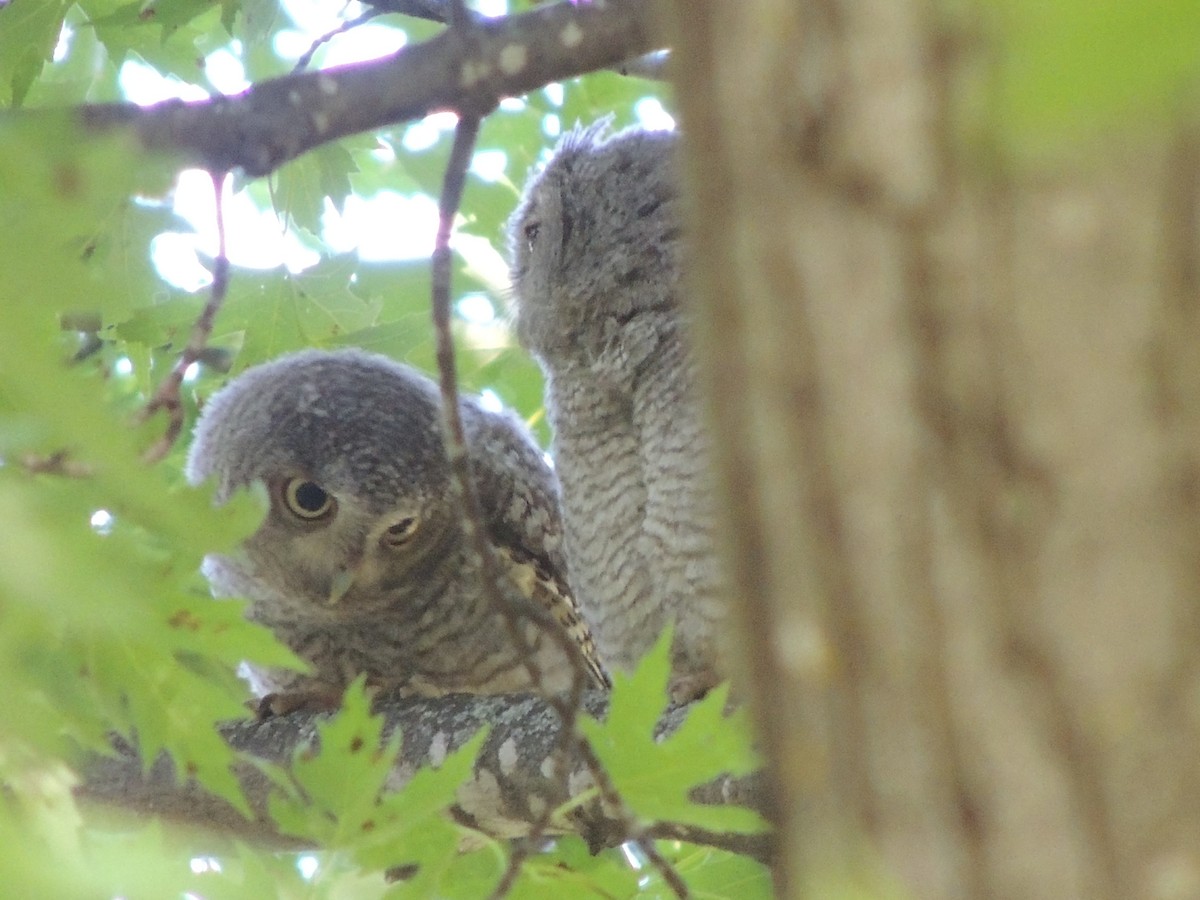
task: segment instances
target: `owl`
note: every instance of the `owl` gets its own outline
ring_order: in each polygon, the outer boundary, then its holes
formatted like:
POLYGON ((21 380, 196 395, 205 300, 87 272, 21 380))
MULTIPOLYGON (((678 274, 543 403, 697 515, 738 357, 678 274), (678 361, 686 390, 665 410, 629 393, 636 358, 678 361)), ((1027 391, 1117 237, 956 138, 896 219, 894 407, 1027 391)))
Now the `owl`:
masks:
POLYGON ((193 485, 214 477, 218 503, 252 483, 264 484, 270 504, 263 523, 234 555, 208 555, 202 568, 217 595, 247 598, 249 618, 264 625, 311 666, 310 674, 250 667, 251 690, 273 703, 273 711, 332 703, 350 681, 364 672, 370 685, 420 696, 536 690, 561 693, 571 685, 575 663, 545 629, 549 623, 568 632, 572 650, 598 687, 608 682, 567 584, 555 477, 528 431, 515 417, 486 410, 475 398, 462 398, 461 413, 487 536, 504 573, 502 596, 519 613, 543 679, 535 685, 483 585, 480 561, 466 535, 441 436, 439 388, 429 377, 384 357, 355 350, 309 350, 247 370, 211 398, 198 421, 185 468, 193 485))
POLYGON ((553 454, 562 492, 565 547, 573 585, 604 660, 615 669, 632 667, 673 619, 675 626, 673 653, 674 690, 687 696, 702 692, 722 677, 721 640, 725 620, 720 569, 714 551, 714 516, 709 457, 709 436, 696 393, 696 367, 689 346, 687 317, 680 304, 682 222, 673 133, 635 129, 608 136, 607 121, 567 134, 540 173, 532 177, 508 228, 518 339, 537 357, 545 376, 546 411, 554 432, 553 454))

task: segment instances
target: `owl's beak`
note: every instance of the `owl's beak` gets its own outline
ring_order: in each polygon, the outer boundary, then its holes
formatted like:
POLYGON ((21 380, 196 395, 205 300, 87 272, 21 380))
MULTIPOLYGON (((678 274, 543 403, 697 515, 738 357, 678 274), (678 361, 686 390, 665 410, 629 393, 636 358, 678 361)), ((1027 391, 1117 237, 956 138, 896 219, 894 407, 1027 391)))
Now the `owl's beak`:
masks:
POLYGON ((357 574, 357 568, 340 569, 331 580, 328 605, 332 606, 336 605, 342 600, 352 587, 357 574))

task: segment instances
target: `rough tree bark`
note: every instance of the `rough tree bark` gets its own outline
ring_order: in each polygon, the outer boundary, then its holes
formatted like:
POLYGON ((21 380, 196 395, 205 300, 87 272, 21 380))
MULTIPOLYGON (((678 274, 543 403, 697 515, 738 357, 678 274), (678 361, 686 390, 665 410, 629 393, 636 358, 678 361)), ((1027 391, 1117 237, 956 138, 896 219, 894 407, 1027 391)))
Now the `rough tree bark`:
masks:
POLYGON ((783 896, 819 896, 832 877, 897 877, 921 898, 1167 898, 1200 896, 1200 489, 1200 369, 1197 214, 1200 139, 1191 127, 1125 136, 1053 167, 996 174, 953 139, 970 45, 917 0, 772 1, 698 5, 676 0, 677 64, 695 238, 691 275, 713 414, 720 422, 724 526, 749 674, 782 821, 778 882, 783 896))
MULTIPOLYGON (((525 837, 544 808, 556 808, 595 787, 585 762, 575 759, 564 783, 551 764, 558 754, 562 720, 546 701, 532 695, 451 695, 439 698, 381 697, 374 707, 385 719, 385 740, 399 727, 404 739, 386 789, 401 790, 420 767, 439 764, 487 725, 491 730, 473 766, 473 777, 458 790, 452 814, 459 822, 499 838, 525 837)), ((146 766, 135 748, 117 740, 110 756, 89 755, 80 762, 81 783, 75 791, 79 799, 198 828, 201 842, 236 836, 265 846, 298 847, 304 844, 278 831, 268 812, 268 798, 276 785, 250 758, 288 768, 298 751, 318 748, 317 724, 326 714, 298 711, 282 717, 229 723, 221 729, 226 742, 248 757, 235 771, 254 818, 246 819, 228 803, 205 792, 193 778, 179 779, 175 766, 165 754, 146 766)), ((578 834, 596 851, 627 840, 627 824, 597 796, 548 822, 544 834, 578 834)), ((771 836, 712 832, 678 823, 658 822, 648 829, 648 836, 678 839, 729 850, 766 860, 771 852, 771 836)), ((695 803, 739 805, 762 810, 761 777, 736 778, 726 775, 691 791, 695 803)), ((657 734, 672 734, 689 715, 690 706, 669 709, 660 719, 657 734)), ((594 692, 584 696, 584 710, 595 718, 606 716, 607 696, 594 692)))

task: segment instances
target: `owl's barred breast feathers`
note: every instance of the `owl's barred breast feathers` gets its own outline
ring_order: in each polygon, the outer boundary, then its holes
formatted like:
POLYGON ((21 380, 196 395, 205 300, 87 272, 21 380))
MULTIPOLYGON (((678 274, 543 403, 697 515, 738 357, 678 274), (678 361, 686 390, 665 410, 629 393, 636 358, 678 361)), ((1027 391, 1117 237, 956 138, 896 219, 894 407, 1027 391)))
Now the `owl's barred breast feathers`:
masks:
POLYGON ((514 416, 487 411, 472 397, 461 398, 464 427, 488 535, 499 559, 528 561, 537 577, 512 578, 522 567, 504 563, 503 595, 524 622, 543 683, 532 685, 519 648, 513 646, 482 586, 480 562, 464 538, 459 498, 453 495, 439 422, 439 391, 429 377, 385 358, 355 350, 311 351, 293 354, 246 371, 208 401, 197 427, 185 471, 193 484, 215 476, 217 500, 257 481, 266 484, 270 505, 264 521, 236 555, 206 558, 205 572, 217 593, 247 597, 250 617, 272 628, 281 639, 314 667, 311 675, 255 670, 251 677, 257 693, 321 689, 335 692, 361 672, 379 686, 427 695, 455 692, 493 693, 532 689, 556 692, 568 689, 580 661, 599 686, 608 683, 566 581, 555 478, 526 428, 514 416), (542 631, 546 607, 558 623, 579 622, 583 627, 565 627, 579 653, 579 661, 568 659, 557 641, 542 631))
POLYGON ((677 135, 633 128, 610 136, 606 121, 567 134, 543 169, 531 177, 508 231, 519 340, 538 358, 546 378, 546 408, 554 433, 554 458, 562 489, 565 546, 574 588, 606 662, 617 668, 632 668, 671 620, 675 622, 674 667, 675 678, 703 690, 725 674, 721 650, 725 618, 714 532, 708 432, 696 393, 696 372, 689 345, 687 314, 682 302, 682 215, 675 160, 677 135))

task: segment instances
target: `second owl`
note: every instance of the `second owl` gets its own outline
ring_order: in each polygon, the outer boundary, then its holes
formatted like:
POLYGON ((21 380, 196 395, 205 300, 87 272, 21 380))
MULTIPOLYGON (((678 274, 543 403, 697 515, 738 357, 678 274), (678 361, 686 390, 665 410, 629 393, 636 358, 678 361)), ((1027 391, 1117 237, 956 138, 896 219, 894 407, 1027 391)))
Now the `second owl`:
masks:
POLYGON ((609 137, 604 123, 568 134, 541 173, 532 178, 510 223, 509 239, 519 338, 540 361, 546 378, 546 408, 554 432, 554 458, 562 488, 566 548, 574 586, 605 660, 616 668, 630 669, 654 642, 670 619, 675 621, 674 669, 676 697, 699 694, 725 674, 719 651, 724 622, 718 562, 715 558, 708 439, 695 391, 695 365, 690 356, 686 318, 681 310, 681 211, 675 167, 675 134, 632 129, 609 137))

